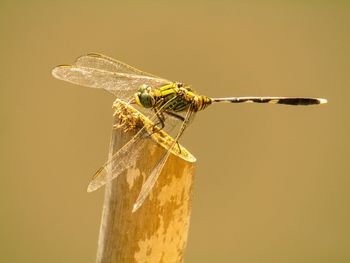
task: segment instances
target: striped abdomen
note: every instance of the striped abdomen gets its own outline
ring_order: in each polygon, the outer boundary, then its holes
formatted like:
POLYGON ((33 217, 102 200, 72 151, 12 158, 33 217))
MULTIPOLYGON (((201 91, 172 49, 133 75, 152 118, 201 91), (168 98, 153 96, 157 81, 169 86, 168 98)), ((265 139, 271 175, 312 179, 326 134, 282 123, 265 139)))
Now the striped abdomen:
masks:
POLYGON ((262 103, 281 104, 297 106, 298 105, 312 105, 328 103, 326 99, 318 98, 295 97, 229 97, 227 98, 215 98, 211 99, 213 103, 214 102, 219 102, 240 103, 262 103))

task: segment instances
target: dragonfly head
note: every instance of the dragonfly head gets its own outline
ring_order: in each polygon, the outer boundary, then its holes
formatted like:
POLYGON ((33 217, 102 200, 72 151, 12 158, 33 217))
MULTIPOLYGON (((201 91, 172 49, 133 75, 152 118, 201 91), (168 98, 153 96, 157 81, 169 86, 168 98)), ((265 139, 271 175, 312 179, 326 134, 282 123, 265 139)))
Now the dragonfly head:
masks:
POLYGON ((155 99, 153 95, 152 88, 147 86, 146 84, 142 84, 138 89, 137 93, 135 93, 134 98, 136 102, 139 106, 147 108, 151 108, 153 107, 155 103, 155 99))

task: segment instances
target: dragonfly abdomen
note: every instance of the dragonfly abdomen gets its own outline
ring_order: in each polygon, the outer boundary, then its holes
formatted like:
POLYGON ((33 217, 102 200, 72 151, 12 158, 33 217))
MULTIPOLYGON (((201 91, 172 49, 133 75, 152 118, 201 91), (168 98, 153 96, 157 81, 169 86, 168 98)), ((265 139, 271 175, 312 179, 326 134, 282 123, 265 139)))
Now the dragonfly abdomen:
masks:
POLYGON ((193 106, 195 111, 199 111, 203 110, 207 107, 212 103, 212 99, 208 97, 199 95, 196 95, 196 96, 193 101, 193 106))
POLYGON ((227 98, 215 98, 211 99, 213 103, 214 102, 219 102, 240 103, 265 103, 276 104, 295 105, 293 106, 300 105, 312 105, 328 103, 326 99, 317 98, 297 97, 229 97, 227 98))

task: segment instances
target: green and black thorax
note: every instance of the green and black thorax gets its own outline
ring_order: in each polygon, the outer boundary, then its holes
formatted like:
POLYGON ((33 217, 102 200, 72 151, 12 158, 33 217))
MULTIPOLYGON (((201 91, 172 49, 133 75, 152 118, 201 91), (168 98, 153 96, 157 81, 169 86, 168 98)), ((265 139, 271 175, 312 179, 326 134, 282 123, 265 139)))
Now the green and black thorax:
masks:
POLYGON ((157 88, 146 86, 148 85, 141 85, 138 90, 134 97, 135 101, 139 106, 147 108, 151 108, 160 109, 165 111, 180 112, 186 111, 189 109, 195 112, 202 110, 212 103, 212 101, 209 97, 197 95, 190 87, 185 85, 181 83, 172 83, 157 88))

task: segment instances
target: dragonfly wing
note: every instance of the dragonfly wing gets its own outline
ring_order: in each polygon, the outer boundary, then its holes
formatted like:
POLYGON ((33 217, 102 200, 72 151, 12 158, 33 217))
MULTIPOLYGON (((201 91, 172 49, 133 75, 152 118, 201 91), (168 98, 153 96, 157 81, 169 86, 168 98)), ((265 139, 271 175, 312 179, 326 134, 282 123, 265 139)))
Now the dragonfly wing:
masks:
POLYGON ((134 165, 139 158, 143 148, 146 141, 143 137, 144 137, 146 130, 142 129, 130 140, 120 149, 95 173, 88 186, 87 192, 91 192, 94 191, 106 184, 108 182, 116 178, 123 172, 130 167, 134 165))
POLYGON ((120 94, 126 91, 136 91, 140 85, 145 84, 153 87, 157 87, 166 84, 170 84, 167 80, 146 76, 124 73, 106 71, 101 69, 92 68, 75 66, 59 66, 53 69, 52 73, 57 79, 64 80, 71 83, 93 88, 101 88, 106 90, 118 96, 120 94))
MULTIPOLYGON (((175 138, 179 129, 180 128, 183 121, 186 117, 186 112, 179 112, 175 114, 178 116, 168 114, 166 110, 164 113, 165 119, 165 124, 164 131, 171 135, 175 138), (182 119, 182 120, 180 119, 181 117, 182 119)), ((187 123, 187 127, 189 126, 194 116, 194 114, 192 114, 190 119, 189 119, 187 123)))
POLYGON ((133 207, 132 213, 133 212, 134 212, 141 206, 148 196, 153 188, 165 164, 170 154, 170 149, 165 152, 165 153, 151 173, 145 182, 142 186, 141 190, 137 199, 133 207))
MULTIPOLYGON (((115 153, 112 156, 94 175, 88 186, 87 192, 91 192, 96 190, 108 182, 117 177, 124 171, 128 168, 135 164, 139 157, 142 151, 147 138, 148 138, 149 132, 145 125, 138 131, 136 135, 132 138, 121 148, 115 153)), ((157 114, 154 114, 149 120, 154 123, 157 118, 157 114)))
POLYGON ((133 207, 132 213, 133 212, 134 212, 141 206, 148 196, 153 188, 171 152, 171 150, 176 144, 186 128, 188 123, 192 118, 194 116, 193 111, 189 108, 186 115, 184 120, 178 133, 174 140, 174 142, 165 152, 150 174, 146 181, 142 186, 141 190, 137 199, 133 207))
POLYGON ((147 76, 156 78, 161 79, 163 79, 159 77, 154 75, 143 71, 133 67, 123 62, 114 59, 104 55, 96 53, 89 53, 91 54, 84 55, 78 58, 75 63, 76 66, 92 68, 94 68, 113 72, 126 73, 130 74, 147 76))

